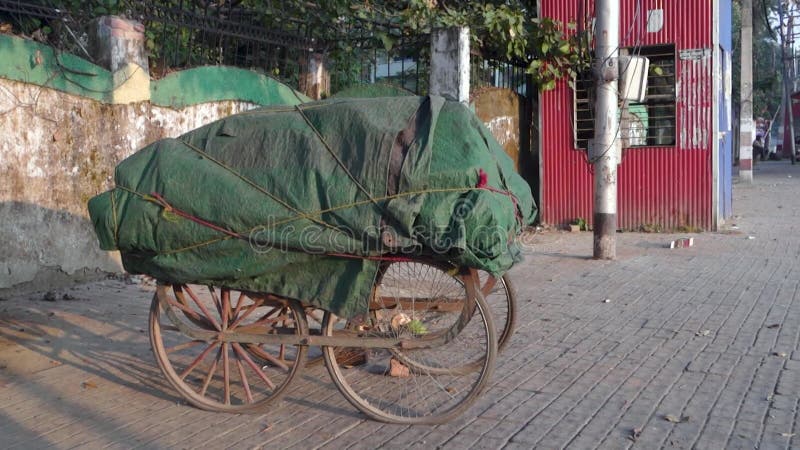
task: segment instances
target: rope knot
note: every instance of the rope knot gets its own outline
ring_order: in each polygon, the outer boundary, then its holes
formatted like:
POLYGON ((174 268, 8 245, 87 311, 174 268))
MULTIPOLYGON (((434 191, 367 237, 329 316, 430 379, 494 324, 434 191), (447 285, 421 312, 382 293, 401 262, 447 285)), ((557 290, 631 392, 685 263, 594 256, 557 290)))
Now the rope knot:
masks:
POLYGON ((478 182, 476 186, 476 188, 485 188, 488 184, 488 174, 481 168, 478 173, 478 182))

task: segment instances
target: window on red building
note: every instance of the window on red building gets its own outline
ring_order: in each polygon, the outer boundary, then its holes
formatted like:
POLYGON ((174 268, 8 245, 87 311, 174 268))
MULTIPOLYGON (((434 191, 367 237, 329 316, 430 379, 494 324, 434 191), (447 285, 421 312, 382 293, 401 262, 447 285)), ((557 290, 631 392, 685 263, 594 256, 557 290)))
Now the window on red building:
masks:
MULTIPOLYGON (((675 45, 659 45, 620 49, 620 55, 646 56, 650 61, 647 90, 644 103, 626 102, 622 105, 620 115, 620 136, 625 147, 674 146, 676 141, 676 124, 675 45)), ((580 149, 586 149, 589 140, 594 137, 594 121, 593 106, 594 81, 590 73, 586 73, 574 80, 574 147, 580 149)))

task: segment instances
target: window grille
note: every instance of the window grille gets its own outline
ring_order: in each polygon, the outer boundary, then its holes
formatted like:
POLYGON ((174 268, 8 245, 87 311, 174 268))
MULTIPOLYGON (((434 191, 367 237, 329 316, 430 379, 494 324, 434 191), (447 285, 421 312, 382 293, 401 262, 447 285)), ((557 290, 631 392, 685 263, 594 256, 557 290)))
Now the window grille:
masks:
MULTIPOLYGON (((625 102, 621 105, 619 118, 620 136, 624 147, 674 146, 676 141, 676 97, 675 74, 675 45, 666 45, 626 48, 620 49, 620 55, 644 56, 650 60, 646 98, 643 103, 625 102)), ((588 141, 594 137, 594 80, 590 72, 580 74, 574 81, 573 129, 575 149, 587 149, 588 141)))

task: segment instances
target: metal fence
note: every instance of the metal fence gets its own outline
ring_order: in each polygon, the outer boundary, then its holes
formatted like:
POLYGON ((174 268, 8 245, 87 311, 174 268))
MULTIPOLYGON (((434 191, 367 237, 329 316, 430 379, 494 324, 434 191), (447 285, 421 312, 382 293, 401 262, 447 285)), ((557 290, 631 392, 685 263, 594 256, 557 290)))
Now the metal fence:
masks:
MULTIPOLYGON (((427 94, 430 69, 430 36, 426 34, 402 39, 395 43, 390 49, 386 49, 380 41, 369 42, 348 58, 330 60, 331 76, 331 85, 334 92, 356 85, 377 83, 392 85, 418 95, 427 94)), ((527 96, 525 68, 505 62, 486 59, 472 54, 470 78, 472 90, 490 86, 506 88, 527 96)))
MULTIPOLYGON (((205 65, 230 65, 258 70, 296 87, 301 63, 309 53, 322 45, 312 39, 305 23, 301 21, 285 23, 281 31, 266 25, 262 18, 236 5, 240 2, 224 1, 179 0, 174 2, 127 2, 123 14, 144 24, 151 74, 158 77, 175 70, 205 65)), ((0 0, 0 22, 13 24, 14 32, 45 42, 61 51, 75 54, 93 61, 87 49, 89 28, 95 18, 88 7, 81 10, 60 8, 57 1, 37 1, 0 0)))
POLYGON ((310 37, 310 32, 303 22, 286 23, 283 30, 277 31, 265 25, 263 19, 229 2, 180 1, 177 6, 171 7, 143 2, 142 9, 134 13, 134 17, 145 25, 151 56, 151 69, 157 75, 171 70, 206 65, 228 65, 256 69, 296 86, 299 75, 299 65, 318 44, 310 37))
MULTIPOLYGON (((430 37, 426 34, 406 36, 395 29, 373 29, 366 31, 355 20, 336 42, 314 40, 313 29, 303 20, 283 20, 280 29, 235 1, 175 0, 171 2, 124 2, 124 15, 144 24, 151 74, 156 78, 175 70, 205 65, 229 65, 257 70, 294 87, 298 86, 302 65, 313 51, 327 55, 332 93, 360 84, 382 83, 392 85, 420 95, 427 94, 430 65, 430 37)), ((58 8, 58 2, 47 0, 36 1, 0 0, 0 22, 14 23, 15 32, 36 38, 64 51, 92 60, 87 44, 90 24, 94 18, 88 7, 81 10, 58 8)), ((507 63, 487 60, 473 55, 471 75, 473 89, 489 86, 506 87, 526 96, 524 69, 507 63)))
POLYGON ((87 50, 88 32, 88 26, 93 18, 88 14, 70 12, 51 5, 47 2, 28 2, 13 0, 0 0, 0 20, 5 26, 12 25, 11 31, 48 44, 61 51, 77 54, 92 61, 91 56, 87 50))

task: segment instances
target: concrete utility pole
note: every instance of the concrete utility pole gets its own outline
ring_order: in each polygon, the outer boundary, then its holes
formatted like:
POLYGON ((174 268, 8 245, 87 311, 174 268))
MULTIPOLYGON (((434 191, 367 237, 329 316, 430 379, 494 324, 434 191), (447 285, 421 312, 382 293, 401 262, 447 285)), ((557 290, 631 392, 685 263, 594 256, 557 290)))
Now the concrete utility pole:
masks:
POLYGON ((434 30, 431 35, 431 57, 429 81, 429 94, 438 95, 465 103, 469 103, 470 73, 469 36, 469 27, 452 27, 454 28, 438 29, 434 30))
POLYGON ((741 7, 741 66, 740 89, 740 123, 739 176, 740 180, 747 183, 753 183, 753 165, 752 144, 754 140, 753 106, 752 101, 753 97, 752 80, 752 0, 742 0, 741 7))
POLYGON ((595 113, 595 134, 593 143, 589 147, 589 156, 594 165, 594 204, 593 219, 594 241, 594 259, 614 259, 616 254, 617 202, 617 167, 620 159, 618 105, 618 63, 620 0, 597 0, 595 4, 597 19, 595 36, 596 44, 596 59, 592 67, 596 78, 595 113))
MULTIPOLYGON (((789 134, 788 145, 788 149, 792 164, 795 164, 796 159, 795 155, 794 126, 791 95, 793 91, 793 84, 792 67, 794 62, 792 56, 787 55, 787 47, 789 44, 789 37, 792 33, 791 26, 791 18, 788 22, 784 30, 784 19, 786 15, 784 9, 783 0, 778 1, 779 9, 779 16, 780 26, 779 30, 781 38, 782 76, 783 82, 783 95, 784 123, 784 134, 789 134), (788 63, 791 58, 792 66, 788 63)), ((785 138, 783 142, 788 142, 785 138)), ((744 53, 744 46, 742 50, 744 53)))

